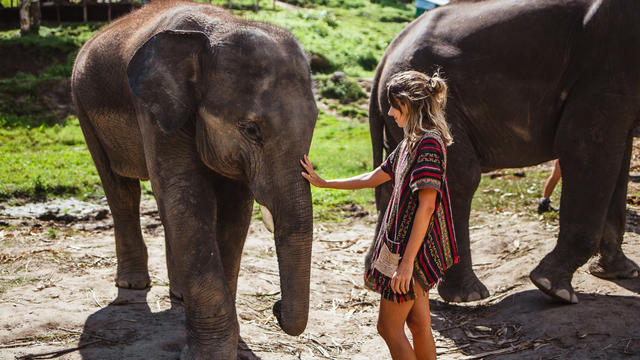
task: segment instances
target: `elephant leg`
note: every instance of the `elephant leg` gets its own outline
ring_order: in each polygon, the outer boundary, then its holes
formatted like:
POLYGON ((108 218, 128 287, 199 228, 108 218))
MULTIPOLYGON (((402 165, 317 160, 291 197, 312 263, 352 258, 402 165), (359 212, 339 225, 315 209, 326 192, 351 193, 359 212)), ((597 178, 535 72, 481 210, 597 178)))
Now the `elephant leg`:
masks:
POLYGON ((640 267, 634 262, 626 257, 621 247, 626 226, 626 206, 627 190, 629 175, 629 168, 633 144, 633 138, 630 134, 627 140, 625 154, 612 198, 610 203, 604 228, 597 255, 591 259, 589 266, 589 270, 592 275, 602 278, 609 279, 620 279, 637 277, 640 267))
MULTIPOLYGON (((627 146, 628 134, 622 121, 630 116, 620 112, 629 107, 614 102, 604 103, 600 98, 593 102, 596 106, 585 106, 585 96, 579 102, 572 103, 568 101, 556 133, 555 148, 559 156, 563 177, 563 187, 561 196, 560 229, 557 243, 554 249, 542 259, 538 266, 530 274, 530 279, 544 293, 558 300, 568 303, 577 303, 578 300, 571 283, 574 272, 591 258, 598 251, 611 204, 618 208, 617 200, 612 199, 616 185, 620 180, 619 173, 624 172, 623 163, 627 146)), ((623 226, 622 219, 616 219, 611 225, 611 229, 623 226)), ((612 219, 620 214, 620 208, 610 213, 612 219)), ((609 251, 608 244, 603 247, 609 251)), ((622 196, 621 189, 617 196, 622 196)))
POLYGON ((448 150, 447 176, 459 257, 459 262, 455 264, 446 271, 444 280, 438 287, 438 292, 444 300, 452 302, 462 302, 479 300, 489 296, 489 291, 479 280, 473 271, 470 247, 469 226, 472 199, 481 179, 481 170, 478 159, 466 134, 462 133, 455 133, 455 142, 448 150))
POLYGON ((253 205, 253 195, 251 191, 245 184, 225 177, 217 187, 217 211, 216 234, 218 246, 222 260, 222 264, 228 286, 234 299, 236 298, 237 284, 242 253, 251 220, 253 205))
POLYGON ((84 113, 80 109, 79 114, 85 139, 99 174, 106 197, 113 217, 117 259, 118 263, 116 281, 117 286, 122 288, 141 289, 147 288, 151 283, 148 271, 148 259, 147 248, 143 238, 140 223, 140 202, 141 192, 139 180, 120 176, 113 172, 110 165, 110 161, 93 130, 92 126, 88 122, 84 113))
MULTIPOLYGON (((234 301, 226 280, 216 236, 217 206, 215 184, 218 176, 201 162, 195 148, 182 149, 184 153, 175 153, 165 158, 161 152, 154 156, 148 156, 150 175, 160 214, 164 224, 167 244, 172 259, 167 262, 172 266, 171 281, 177 280, 184 300, 186 321, 187 341, 180 355, 180 359, 236 359, 236 353, 239 331, 234 301)), ((158 149, 180 149, 180 140, 185 141, 185 134, 172 134, 172 136, 150 141, 146 151, 153 153, 158 149)))

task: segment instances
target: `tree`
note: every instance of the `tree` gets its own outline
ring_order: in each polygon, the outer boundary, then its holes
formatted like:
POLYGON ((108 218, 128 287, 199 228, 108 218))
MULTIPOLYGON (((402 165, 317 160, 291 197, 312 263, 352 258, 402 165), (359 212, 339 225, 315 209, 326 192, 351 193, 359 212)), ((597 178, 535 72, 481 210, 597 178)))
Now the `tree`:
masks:
POLYGON ((40 4, 39 0, 20 0, 20 12, 21 32, 22 36, 33 32, 37 33, 39 29, 41 22, 41 17, 40 4))

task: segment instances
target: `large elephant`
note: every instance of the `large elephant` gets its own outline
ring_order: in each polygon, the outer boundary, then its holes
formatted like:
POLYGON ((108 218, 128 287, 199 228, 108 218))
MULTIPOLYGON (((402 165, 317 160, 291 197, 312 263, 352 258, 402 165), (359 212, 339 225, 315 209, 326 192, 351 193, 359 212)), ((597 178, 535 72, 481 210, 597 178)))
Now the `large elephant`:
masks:
POLYGON ((266 209, 264 217, 272 216, 280 273, 282 298, 273 309, 282 329, 293 336, 302 333, 307 324, 313 222, 310 186, 302 177, 299 159, 308 152, 318 112, 312 91, 312 82, 307 57, 293 36, 283 29, 263 23, 244 21, 215 6, 184 1, 166 1, 158 0, 108 26, 85 44, 76 60, 72 79, 73 93, 85 138, 99 173, 114 220, 118 265, 116 282, 119 287, 142 289, 151 284, 147 268, 147 253, 139 222, 140 180, 150 180, 165 230, 167 261, 171 294, 184 299, 187 322, 187 341, 181 359, 235 359, 239 330, 235 307, 235 300, 241 255, 251 218, 254 199, 266 209))
MULTIPOLYGON (((625 227, 625 203, 632 143, 632 129, 640 124, 640 2, 633 0, 488 0, 484 1, 458 1, 426 13, 405 28, 390 44, 376 71, 370 105, 370 122, 374 153, 374 166, 380 166, 384 149, 389 154, 404 135, 387 114, 389 107, 385 84, 390 76, 407 68, 430 73, 440 66, 449 83, 450 91, 447 114, 455 142, 449 149, 448 176, 460 261, 446 273, 446 281, 439 286, 439 294, 446 300, 455 302, 477 300, 490 294, 473 272, 469 245, 469 221, 471 201, 483 173, 502 168, 530 166, 559 157, 563 175, 559 237, 555 249, 545 256, 530 275, 531 280, 544 293, 564 302, 574 303, 578 301, 571 284, 573 273, 591 258, 591 274, 606 278, 627 278, 638 276, 638 265, 626 257, 621 248, 625 227)), ((378 208, 384 211, 389 197, 389 187, 380 187, 376 193, 378 208)))

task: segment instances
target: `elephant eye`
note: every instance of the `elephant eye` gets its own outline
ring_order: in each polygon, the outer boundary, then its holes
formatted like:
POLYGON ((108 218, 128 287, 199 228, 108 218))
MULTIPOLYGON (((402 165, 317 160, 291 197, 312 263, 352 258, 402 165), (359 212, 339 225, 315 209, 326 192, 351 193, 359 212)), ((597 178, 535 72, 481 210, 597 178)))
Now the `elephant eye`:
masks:
POLYGON ((261 144, 262 138, 262 137, 259 125, 254 122, 248 122, 243 124, 242 128, 243 132, 247 138, 249 140, 256 143, 261 144))

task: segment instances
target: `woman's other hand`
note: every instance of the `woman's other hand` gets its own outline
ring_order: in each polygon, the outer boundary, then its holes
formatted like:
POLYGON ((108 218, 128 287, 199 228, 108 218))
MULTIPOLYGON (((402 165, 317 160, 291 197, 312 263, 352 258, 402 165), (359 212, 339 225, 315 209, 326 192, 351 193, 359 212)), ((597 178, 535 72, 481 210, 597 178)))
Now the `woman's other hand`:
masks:
POLYGON ((411 283, 413 272, 413 261, 405 261, 403 259, 397 269, 393 276, 391 283, 391 288, 394 292, 403 294, 408 293, 411 287, 411 283))
POLYGON ((316 174, 310 161, 307 155, 304 155, 304 159, 299 161, 302 165, 308 172, 302 172, 302 176, 306 179, 313 185, 317 187, 325 187, 326 181, 321 178, 316 174))

